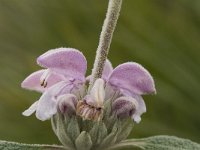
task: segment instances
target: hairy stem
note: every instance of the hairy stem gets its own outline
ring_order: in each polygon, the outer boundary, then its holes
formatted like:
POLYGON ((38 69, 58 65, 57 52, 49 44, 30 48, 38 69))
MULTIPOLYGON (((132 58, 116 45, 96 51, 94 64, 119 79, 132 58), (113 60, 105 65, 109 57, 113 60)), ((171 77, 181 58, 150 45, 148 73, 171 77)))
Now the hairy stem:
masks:
POLYGON ((109 51, 110 45, 112 39, 113 33, 115 29, 120 12, 121 7, 122 3, 122 0, 109 0, 109 3, 105 20, 103 25, 102 30, 100 37, 99 44, 97 49, 96 56, 92 72, 92 74, 90 82, 90 89, 94 83, 96 79, 101 78, 103 70, 107 56, 109 51))

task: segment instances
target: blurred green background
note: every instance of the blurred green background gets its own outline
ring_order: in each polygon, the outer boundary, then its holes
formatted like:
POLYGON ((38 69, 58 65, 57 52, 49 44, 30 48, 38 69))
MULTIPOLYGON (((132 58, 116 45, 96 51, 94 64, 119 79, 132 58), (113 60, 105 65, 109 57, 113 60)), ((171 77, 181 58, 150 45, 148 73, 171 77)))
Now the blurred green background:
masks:
MULTIPOLYGON (((200 143, 200 57, 200 0, 124 0, 120 18, 112 43, 109 58, 112 62, 114 66, 127 61, 135 61, 140 63, 148 69, 154 77, 156 84, 158 94, 155 96, 145 96, 148 112, 142 116, 142 122, 134 127, 131 137, 137 138, 160 134, 168 134, 191 139, 200 143)), ((39 98, 40 94, 34 92, 26 91, 20 88, 21 81, 28 75, 41 68, 36 65, 35 59, 41 54, 50 49, 60 47, 73 47, 81 50, 87 58, 88 62, 88 74, 91 71, 98 42, 99 35, 104 18, 108 0, 0 0, 0 107, 0 139, 7 140, 30 143, 59 143, 51 130, 50 121, 42 122, 36 119, 34 115, 27 118, 22 116, 21 112, 28 107, 39 98)))

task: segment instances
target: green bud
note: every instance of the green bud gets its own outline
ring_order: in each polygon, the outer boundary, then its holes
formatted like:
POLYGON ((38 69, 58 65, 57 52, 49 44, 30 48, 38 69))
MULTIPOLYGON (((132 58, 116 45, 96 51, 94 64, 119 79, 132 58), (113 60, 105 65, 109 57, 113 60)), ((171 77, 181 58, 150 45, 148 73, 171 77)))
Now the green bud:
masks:
POLYGON ((75 143, 77 150, 90 150, 92 146, 92 141, 90 136, 89 133, 88 133, 85 131, 81 132, 81 133, 76 140, 75 143))

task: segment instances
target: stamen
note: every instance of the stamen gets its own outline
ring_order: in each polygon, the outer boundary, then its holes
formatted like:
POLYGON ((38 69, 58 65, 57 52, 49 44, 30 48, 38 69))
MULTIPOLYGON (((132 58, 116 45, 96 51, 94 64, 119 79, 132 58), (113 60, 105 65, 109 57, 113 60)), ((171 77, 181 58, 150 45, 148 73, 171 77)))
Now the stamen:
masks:
POLYGON ((40 79, 40 83, 42 83, 40 85, 45 88, 47 87, 48 83, 47 81, 50 76, 52 72, 51 73, 50 69, 47 69, 43 74, 40 79))
POLYGON ((101 119, 102 114, 103 112, 103 108, 101 107, 95 107, 90 105, 85 102, 87 101, 79 101, 77 105, 77 112, 76 110, 77 115, 81 116, 84 120, 91 120, 100 121, 101 119))

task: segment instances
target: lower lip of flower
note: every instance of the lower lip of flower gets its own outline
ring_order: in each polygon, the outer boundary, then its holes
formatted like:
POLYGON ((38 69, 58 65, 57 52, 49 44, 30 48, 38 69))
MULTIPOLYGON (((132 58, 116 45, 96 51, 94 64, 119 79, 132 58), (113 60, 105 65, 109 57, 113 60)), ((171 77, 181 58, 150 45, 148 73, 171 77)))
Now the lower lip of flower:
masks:
POLYGON ((89 120, 100 121, 101 118, 103 113, 103 108, 99 107, 92 106, 86 103, 87 102, 82 100, 78 102, 77 107, 76 113, 77 115, 82 117, 85 120, 89 120))

